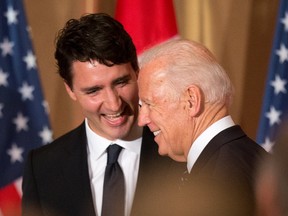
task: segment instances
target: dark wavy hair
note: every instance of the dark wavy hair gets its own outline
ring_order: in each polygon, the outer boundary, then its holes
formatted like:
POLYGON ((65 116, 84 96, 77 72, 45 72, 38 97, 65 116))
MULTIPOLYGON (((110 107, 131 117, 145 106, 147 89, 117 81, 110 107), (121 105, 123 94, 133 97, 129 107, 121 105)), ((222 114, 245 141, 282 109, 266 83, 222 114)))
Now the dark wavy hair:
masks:
POLYGON ((139 69, 137 58, 136 49, 130 36, 125 30, 122 24, 107 14, 103 13, 97 13, 95 14, 90 14, 82 16, 80 19, 70 19, 63 28, 59 31, 55 41, 56 46, 55 57, 59 74, 70 87, 72 89, 72 84, 73 77, 71 67, 73 61, 79 61, 83 62, 95 60, 104 65, 109 66, 117 65, 127 63, 131 63, 132 68, 138 73, 139 69))

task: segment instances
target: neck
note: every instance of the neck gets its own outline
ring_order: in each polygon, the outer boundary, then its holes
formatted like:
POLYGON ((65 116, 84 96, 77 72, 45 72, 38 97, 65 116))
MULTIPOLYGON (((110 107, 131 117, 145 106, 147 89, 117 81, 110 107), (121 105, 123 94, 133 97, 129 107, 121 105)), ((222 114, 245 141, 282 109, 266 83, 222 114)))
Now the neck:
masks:
POLYGON ((186 158, 188 155, 189 150, 194 141, 210 126, 217 121, 228 115, 229 115, 227 106, 223 104, 205 104, 204 112, 203 112, 198 116, 193 118, 193 124, 192 122, 193 127, 191 131, 192 131, 191 141, 190 142, 191 144, 185 153, 186 158))

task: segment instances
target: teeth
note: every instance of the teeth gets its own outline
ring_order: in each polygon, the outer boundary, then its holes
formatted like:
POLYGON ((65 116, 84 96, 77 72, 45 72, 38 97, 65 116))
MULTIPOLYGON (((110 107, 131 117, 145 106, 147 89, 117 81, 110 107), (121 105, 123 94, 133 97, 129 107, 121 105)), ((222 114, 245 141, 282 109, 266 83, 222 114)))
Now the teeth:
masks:
POLYGON ((118 114, 113 114, 109 115, 107 114, 106 116, 111 119, 114 118, 116 118, 120 116, 122 114, 120 113, 116 113, 118 114))
POLYGON ((158 131, 154 131, 153 133, 155 137, 156 136, 162 131, 159 130, 158 131))

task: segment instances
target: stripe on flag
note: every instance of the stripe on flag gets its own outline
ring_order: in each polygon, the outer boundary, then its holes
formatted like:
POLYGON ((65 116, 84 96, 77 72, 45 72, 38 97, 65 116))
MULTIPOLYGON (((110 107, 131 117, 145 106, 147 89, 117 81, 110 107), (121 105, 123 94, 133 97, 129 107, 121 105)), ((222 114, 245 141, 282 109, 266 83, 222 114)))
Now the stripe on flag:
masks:
POLYGON ((12 184, 10 184, 1 189, 0 190, 0 210, 3 216, 8 215, 6 216, 12 215, 14 216, 21 215, 21 207, 20 209, 21 203, 21 198, 16 186, 13 182, 12 184))

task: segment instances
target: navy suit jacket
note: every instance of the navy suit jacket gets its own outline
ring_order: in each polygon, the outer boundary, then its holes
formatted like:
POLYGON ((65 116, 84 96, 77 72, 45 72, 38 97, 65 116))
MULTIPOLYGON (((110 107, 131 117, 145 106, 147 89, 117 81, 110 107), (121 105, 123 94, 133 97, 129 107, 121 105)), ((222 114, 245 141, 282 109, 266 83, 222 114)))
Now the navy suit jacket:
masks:
MULTIPOLYGON (((84 122, 79 127, 59 138, 50 144, 34 150, 29 153, 24 171, 22 188, 23 190, 22 209, 22 216, 84 216, 96 216, 93 202, 88 171, 87 156, 87 141, 84 122)), ((143 136, 137 185, 131 215, 165 215, 173 205, 169 205, 168 196, 175 188, 171 187, 178 179, 178 170, 184 170, 181 166, 167 157, 158 156, 158 147, 154 140, 154 136, 146 126, 143 131, 143 136), (165 181, 171 183, 167 189, 165 181)))
POLYGON ((257 164, 261 162, 266 153, 264 149, 248 137, 239 126, 233 126, 221 132, 212 139, 204 149, 195 163, 188 177, 189 180, 184 188, 185 190, 185 196, 182 208, 183 212, 178 215, 216 216, 249 216, 254 215, 255 207, 255 198, 254 187, 257 164))

